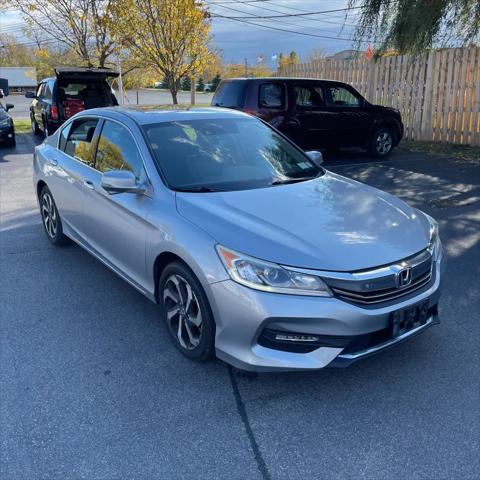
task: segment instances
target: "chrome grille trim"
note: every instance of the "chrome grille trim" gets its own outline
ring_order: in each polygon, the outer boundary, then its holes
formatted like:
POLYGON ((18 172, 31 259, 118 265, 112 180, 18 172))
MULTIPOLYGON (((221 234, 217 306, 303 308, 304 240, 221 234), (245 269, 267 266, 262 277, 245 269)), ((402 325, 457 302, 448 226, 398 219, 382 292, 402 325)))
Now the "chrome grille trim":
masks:
POLYGON ((332 292, 339 297, 353 302, 365 304, 371 304, 384 302, 395 299, 413 292, 421 288, 429 283, 432 277, 431 271, 430 271, 408 286, 402 289, 395 289, 379 290, 376 292, 384 292, 371 295, 354 293, 350 291, 343 290, 335 288, 331 288, 332 292))
POLYGON ((428 248, 417 254, 389 265, 370 270, 360 271, 350 273, 344 272, 324 272, 320 274, 335 296, 346 301, 363 305, 371 305, 390 301, 412 293, 428 285, 432 281, 434 264, 432 254, 428 248), (395 280, 396 273, 408 266, 412 272, 412 280, 410 284, 404 287, 397 287, 395 280))

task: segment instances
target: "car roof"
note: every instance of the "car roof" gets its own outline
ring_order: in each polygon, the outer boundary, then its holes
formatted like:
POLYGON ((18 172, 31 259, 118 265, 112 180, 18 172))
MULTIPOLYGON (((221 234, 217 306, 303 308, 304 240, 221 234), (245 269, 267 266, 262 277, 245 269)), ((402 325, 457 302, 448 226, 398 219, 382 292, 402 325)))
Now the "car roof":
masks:
POLYGON ((118 106, 114 107, 108 107, 85 110, 77 115, 77 117, 84 116, 100 116, 119 120, 128 118, 141 125, 145 125, 152 124, 184 120, 217 119, 228 118, 249 117, 251 116, 242 112, 234 110, 216 107, 196 108, 188 108, 162 109, 158 107, 146 106, 125 107, 118 106))
POLYGON ((236 78, 231 78, 222 80, 223 82, 238 81, 247 81, 251 82, 260 81, 316 81, 332 83, 345 84, 345 82, 329 79, 320 78, 294 77, 255 77, 251 78, 241 77, 236 78))

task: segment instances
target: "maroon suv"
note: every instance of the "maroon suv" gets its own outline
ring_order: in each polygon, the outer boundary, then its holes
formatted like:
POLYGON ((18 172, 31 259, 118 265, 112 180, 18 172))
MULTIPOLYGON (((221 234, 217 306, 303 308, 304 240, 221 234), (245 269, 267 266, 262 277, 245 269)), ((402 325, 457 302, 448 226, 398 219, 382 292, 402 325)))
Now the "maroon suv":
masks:
POLYGON ((287 78, 239 78, 222 81, 212 100, 212 106, 238 109, 257 116, 271 124, 305 150, 320 149, 334 149, 344 147, 359 147, 367 149, 375 157, 386 157, 400 141, 403 135, 403 126, 399 110, 371 104, 357 91, 351 86, 342 82, 326 80, 287 78))

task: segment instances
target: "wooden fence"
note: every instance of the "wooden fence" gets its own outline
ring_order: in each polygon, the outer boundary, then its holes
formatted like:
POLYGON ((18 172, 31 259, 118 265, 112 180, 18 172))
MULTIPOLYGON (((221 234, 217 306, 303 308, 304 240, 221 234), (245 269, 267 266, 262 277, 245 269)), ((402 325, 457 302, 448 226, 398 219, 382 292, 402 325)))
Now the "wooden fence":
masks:
POLYGON ((359 90, 370 102, 400 109, 405 127, 405 138, 416 140, 442 142, 469 145, 480 145, 480 47, 445 49, 433 51, 421 56, 394 56, 384 57, 376 61, 363 58, 351 60, 325 60, 290 66, 277 72, 280 76, 333 79, 349 83, 359 90))

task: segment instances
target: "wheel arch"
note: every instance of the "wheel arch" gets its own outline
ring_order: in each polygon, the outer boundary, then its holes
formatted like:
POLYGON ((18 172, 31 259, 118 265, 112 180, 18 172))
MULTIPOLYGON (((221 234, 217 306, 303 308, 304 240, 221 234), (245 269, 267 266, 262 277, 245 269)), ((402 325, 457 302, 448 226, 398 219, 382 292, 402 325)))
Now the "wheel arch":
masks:
POLYGON ((37 182, 36 189, 37 196, 38 200, 40 198, 40 194, 43 188, 47 186, 46 182, 44 180, 40 180, 37 182))
POLYGON ((166 266, 175 261, 179 261, 192 271, 194 273, 192 269, 188 264, 182 257, 177 254, 170 251, 164 251, 157 255, 155 259, 153 268, 154 294, 155 301, 159 304, 158 289, 158 281, 162 273, 166 266))

